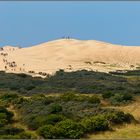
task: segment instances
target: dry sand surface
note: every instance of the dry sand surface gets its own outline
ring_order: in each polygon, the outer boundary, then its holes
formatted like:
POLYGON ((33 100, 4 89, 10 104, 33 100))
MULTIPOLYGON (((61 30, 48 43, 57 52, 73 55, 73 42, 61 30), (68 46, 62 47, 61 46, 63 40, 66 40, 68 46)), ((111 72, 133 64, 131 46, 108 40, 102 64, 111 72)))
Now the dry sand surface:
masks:
POLYGON ((7 72, 32 74, 31 75, 35 76, 39 75, 36 73, 42 72, 50 74, 53 74, 60 69, 64 69, 66 71, 74 71, 83 69, 99 71, 107 72, 112 71, 118 70, 135 69, 139 67, 140 67, 140 47, 115 45, 103 42, 92 40, 88 40, 64 39, 60 39, 58 40, 52 41, 35 46, 30 47, 26 48, 19 48, 10 46, 6 46, 1 49, 0 50, 0 70, 3 70, 7 72))

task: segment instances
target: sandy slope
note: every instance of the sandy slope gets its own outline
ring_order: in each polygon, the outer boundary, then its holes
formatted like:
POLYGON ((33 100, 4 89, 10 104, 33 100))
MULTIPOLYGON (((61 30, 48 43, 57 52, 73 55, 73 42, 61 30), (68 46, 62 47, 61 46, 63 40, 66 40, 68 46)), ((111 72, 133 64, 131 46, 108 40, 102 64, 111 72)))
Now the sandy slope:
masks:
POLYGON ((136 47, 132 46, 131 47, 115 45, 103 42, 91 40, 84 41, 72 39, 60 39, 53 41, 49 42, 27 48, 23 48, 21 49, 8 46, 9 47, 5 47, 5 49, 0 51, 0 55, 1 53, 5 53, 9 54, 5 56, 1 55, 0 56, 0 68, 1 70, 5 70, 8 72, 23 72, 28 73, 29 71, 33 71, 36 73, 41 72, 50 73, 54 73, 58 70, 60 69, 64 69, 67 71, 72 71, 80 69, 89 69, 108 72, 109 71, 116 70, 121 69, 119 70, 128 69, 134 69, 139 66, 140 62, 140 47, 136 47), (7 62, 12 63, 13 61, 15 62, 14 67, 9 66, 7 62), (6 59, 6 62, 4 62, 3 63, 3 59, 6 59))

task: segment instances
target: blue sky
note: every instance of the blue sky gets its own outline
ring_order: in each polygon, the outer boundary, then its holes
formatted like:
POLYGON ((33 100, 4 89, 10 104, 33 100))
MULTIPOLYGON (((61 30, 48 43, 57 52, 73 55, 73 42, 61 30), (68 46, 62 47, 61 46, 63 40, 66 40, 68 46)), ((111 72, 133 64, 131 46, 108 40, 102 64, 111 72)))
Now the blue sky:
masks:
POLYGON ((57 39, 63 36, 70 36, 74 38, 85 40, 88 39, 99 40, 108 42, 116 44, 127 45, 140 45, 140 2, 134 2, 130 1, 124 2, 106 2, 81 2, 60 2, 62 1, 54 2, 40 2, 35 1, 25 2, 26 1, 19 2, 15 1, 11 2, 2 2, 1 0, 0 5, 0 46, 8 45, 12 45, 17 46, 26 47, 34 45, 51 40, 57 39))

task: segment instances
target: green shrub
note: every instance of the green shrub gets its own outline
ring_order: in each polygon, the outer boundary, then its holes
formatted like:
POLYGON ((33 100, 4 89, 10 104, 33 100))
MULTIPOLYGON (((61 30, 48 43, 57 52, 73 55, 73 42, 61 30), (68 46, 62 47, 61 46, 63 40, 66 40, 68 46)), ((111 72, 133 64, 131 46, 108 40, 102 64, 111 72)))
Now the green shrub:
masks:
POLYGON ((10 125, 8 125, 4 126, 4 127, 0 129, 0 135, 15 135, 20 133, 24 131, 22 128, 17 128, 10 125))
POLYGON ((47 116, 46 119, 46 123, 48 124, 52 124, 53 125, 57 123, 58 122, 62 121, 64 118, 64 116, 57 114, 51 114, 47 116))
POLYGON ((28 99, 27 99, 23 97, 20 97, 16 100, 12 102, 15 104, 17 104, 21 105, 28 102, 28 99))
POLYGON ((42 126, 46 124, 52 124, 53 125, 57 123, 58 122, 62 121, 64 118, 62 115, 56 114, 51 114, 49 115, 39 115, 41 116, 34 115, 30 116, 30 117, 26 123, 30 129, 35 130, 42 126))
POLYGON ((127 123, 131 123, 132 121, 136 122, 135 118, 134 117, 134 116, 129 113, 126 113, 125 116, 125 122, 127 123))
POLYGON ((75 93, 70 93, 72 92, 68 93, 65 93, 61 95, 60 94, 60 98, 64 101, 69 101, 76 100, 77 96, 76 97, 75 93))
POLYGON ((56 103, 54 104, 52 104, 49 111, 51 112, 49 113, 54 113, 54 114, 58 113, 62 111, 62 106, 56 103))
MULTIPOLYGON (((19 135, 20 139, 32 139, 32 135, 29 133, 25 132, 21 132, 19 135)), ((37 137, 33 136, 34 139, 37 137)))
POLYGON ((104 117, 104 115, 97 115, 99 116, 95 116, 83 119, 81 123, 84 127, 85 132, 91 132, 100 131, 104 131, 109 129, 109 125, 108 122, 104 117))
POLYGON ((132 121, 133 119, 134 121, 134 117, 130 114, 129 113, 125 114, 124 112, 120 111, 118 112, 110 113, 106 115, 107 121, 108 119, 111 123, 116 124, 128 123, 132 121))
POLYGON ((94 127, 92 122, 91 118, 84 118, 81 122, 82 126, 84 127, 84 131, 87 132, 91 132, 95 129, 92 128, 94 127))
POLYGON ((0 111, 0 120, 7 119, 7 117, 6 113, 1 113, 0 111))
POLYGON ((6 117, 4 119, 8 120, 6 121, 9 122, 11 121, 14 114, 6 109, 5 107, 1 106, 0 105, 0 109, 1 117, 6 117), (4 116, 4 114, 5 114, 5 115, 4 116))
POLYGON ((39 132, 37 133, 47 139, 50 139, 48 138, 53 139, 51 138, 55 139, 53 138, 58 139, 64 139, 62 138, 69 139, 75 139, 80 138, 83 134, 83 129, 82 125, 81 125, 78 123, 74 122, 71 120, 66 120, 62 121, 56 124, 55 126, 51 125, 46 125, 42 127, 39 128, 37 132, 39 132))
POLYGON ((42 136, 47 139, 50 139, 59 138, 59 132, 58 128, 57 130, 55 126, 51 125, 45 125, 41 127, 37 130, 37 133, 41 136, 42 136))
POLYGON ((107 99, 113 96, 115 94, 111 92, 106 92, 102 94, 102 96, 105 100, 107 97, 107 99))
POLYGON ((62 121, 56 124, 56 126, 59 130, 60 136, 60 138, 66 138, 75 139, 80 138, 83 134, 83 132, 84 134, 82 125, 71 120, 67 120, 69 119, 62 121))
POLYGON ((45 116, 41 116, 33 115, 32 116, 31 115, 26 123, 28 125, 29 129, 35 130, 39 128, 40 126, 44 125, 46 121, 46 117, 45 116))
POLYGON ((33 85, 27 85, 26 87, 25 85, 25 90, 29 91, 35 88, 35 86, 33 85))
POLYGON ((19 96, 15 93, 6 93, 2 95, 1 94, 0 99, 5 100, 6 100, 10 101, 18 98, 19 96))
POLYGON ((89 97, 85 95, 79 94, 78 93, 76 100, 77 101, 83 102, 87 100, 88 102, 89 97))
POLYGON ((54 98, 50 97, 46 97, 41 101, 45 104, 43 105, 47 105, 55 101, 54 98))
POLYGON ((123 94, 119 93, 117 94, 118 93, 114 94, 115 95, 110 98, 110 102, 114 105, 118 105, 122 103, 126 103, 132 100, 133 98, 131 94, 125 94, 127 93, 123 94))
POLYGON ((7 122, 8 121, 4 119, 0 119, 0 127, 3 127, 7 122))
POLYGON ((12 121, 13 113, 7 110, 5 107, 1 106, 0 107, 0 127, 4 127, 4 126, 12 121))
POLYGON ((43 94, 36 94, 32 96, 31 97, 32 100, 44 99, 45 97, 45 95, 43 94))
POLYGON ((7 125, 8 120, 7 119, 7 115, 4 113, 0 113, 0 127, 3 127, 6 123, 7 125))
POLYGON ((51 97, 47 97, 43 94, 36 94, 31 97, 32 101, 40 101, 46 105, 47 105, 53 102, 54 100, 55 99, 51 97))
POLYGON ((116 105, 121 103, 125 100, 123 100, 123 95, 121 94, 116 94, 110 98, 110 100, 111 104, 116 105))
POLYGON ((95 96, 92 96, 88 98, 88 102, 94 104, 100 104, 100 100, 99 97, 98 97, 94 95, 95 96))
POLYGON ((126 94, 123 94, 123 100, 128 101, 129 100, 133 100, 133 98, 132 94, 128 93, 124 93, 126 94))

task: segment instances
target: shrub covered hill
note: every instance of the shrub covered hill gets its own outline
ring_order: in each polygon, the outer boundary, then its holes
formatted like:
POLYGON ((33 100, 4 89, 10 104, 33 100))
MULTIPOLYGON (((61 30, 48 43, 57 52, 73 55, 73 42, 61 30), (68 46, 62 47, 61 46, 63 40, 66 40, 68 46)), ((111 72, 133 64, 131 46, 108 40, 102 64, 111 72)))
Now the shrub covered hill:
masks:
POLYGON ((136 71, 130 72, 131 78, 128 71, 128 77, 123 75, 127 75, 127 73, 117 76, 117 73, 114 74, 116 75, 99 72, 89 71, 84 70, 73 72, 65 72, 62 70, 56 72, 56 74, 45 79, 39 78, 34 78, 30 76, 23 74, 18 74, 6 73, 2 71, 0 73, 0 89, 17 91, 25 95, 29 95, 39 93, 62 93, 68 91, 74 91, 80 93, 103 93, 107 92, 118 93, 139 93, 140 91, 140 81, 139 77, 135 77, 140 74, 140 71, 137 70, 137 74, 136 71))
MULTIPOLYGON (((49 76, 46 78, 33 77, 24 74, 20 74, 6 73, 2 71, 0 73, 0 139, 31 139, 36 138, 43 139, 41 138, 50 139, 71 139, 88 138, 90 134, 95 135, 102 134, 102 132, 109 132, 115 133, 121 127, 126 125, 128 126, 133 124, 139 128, 139 121, 140 116, 137 114, 130 111, 126 111, 121 108, 126 107, 136 102, 139 97, 140 91, 140 76, 139 78, 140 71, 132 71, 124 74, 116 73, 104 73, 84 70, 72 72, 65 72, 61 70, 57 71, 55 75, 49 76)), ((139 135, 134 135, 136 136, 132 138, 138 138, 139 135)))

